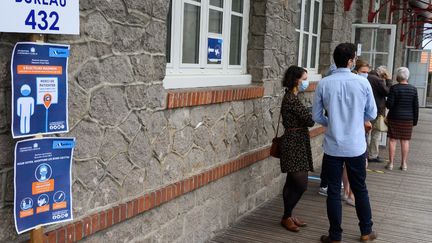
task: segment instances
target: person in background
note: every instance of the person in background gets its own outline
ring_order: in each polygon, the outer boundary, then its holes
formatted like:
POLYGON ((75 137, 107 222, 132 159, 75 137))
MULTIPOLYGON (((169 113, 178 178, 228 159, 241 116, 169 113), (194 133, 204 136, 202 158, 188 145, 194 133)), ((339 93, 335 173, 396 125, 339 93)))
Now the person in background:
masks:
POLYGON ((286 88, 286 92, 283 98, 281 110, 282 118, 282 123, 284 127, 284 132, 280 146, 281 155, 280 160, 280 164, 282 173, 287 173, 286 181, 283 190, 284 212, 281 222, 281 225, 291 232, 298 232, 301 228, 307 225, 299 219, 291 214, 293 210, 303 194, 307 190, 308 176, 308 171, 313 171, 313 164, 310 140, 308 127, 312 127, 314 124, 311 113, 301 102, 297 96, 299 92, 306 90, 308 86, 307 76, 307 72, 304 68, 296 66, 290 66, 287 70, 282 81, 282 85, 286 88))
POLYGON ((315 92, 313 111, 313 118, 315 122, 327 127, 324 139, 324 164, 328 182, 327 213, 330 225, 329 234, 321 236, 321 243, 333 243, 342 241, 342 214, 340 188, 344 162, 346 166, 349 182, 356 199, 356 210, 361 233, 360 241, 371 241, 377 238, 376 232, 372 230, 372 215, 366 183, 366 147, 364 122, 376 119, 377 110, 371 86, 367 80, 350 72, 350 70, 356 63, 356 46, 351 43, 341 43, 334 49, 333 58, 338 69, 320 81, 315 92), (328 111, 328 117, 324 116, 324 110, 328 111))
POLYGON ((398 83, 391 87, 386 104, 386 105, 389 110, 387 118, 388 124, 389 150, 389 161, 385 168, 391 170, 393 169, 396 144, 397 140, 400 140, 402 157, 400 169, 406 172, 407 168, 407 163, 409 148, 409 140, 411 139, 413 126, 416 126, 418 121, 419 107, 418 96, 417 89, 408 83, 410 73, 407 67, 401 67, 397 69, 396 75, 396 79, 398 83))
MULTIPOLYGON (((388 96, 390 87, 392 83, 391 75, 388 72, 385 66, 379 66, 375 71, 370 73, 367 77, 372 87, 373 92, 378 111, 378 115, 386 116, 386 97, 388 96)), ((370 134, 370 142, 368 148, 368 152, 369 162, 384 162, 384 160, 379 157, 379 146, 382 134, 383 133, 374 127, 377 120, 372 121, 372 130, 370 134)))

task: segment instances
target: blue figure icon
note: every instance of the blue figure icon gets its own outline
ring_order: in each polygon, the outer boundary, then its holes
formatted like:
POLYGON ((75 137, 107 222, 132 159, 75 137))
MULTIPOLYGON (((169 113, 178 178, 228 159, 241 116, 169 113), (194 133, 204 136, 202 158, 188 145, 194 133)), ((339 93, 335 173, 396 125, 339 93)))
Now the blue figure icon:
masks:
POLYGON ((26 85, 22 85, 20 91, 23 96, 23 97, 18 98, 17 103, 17 114, 20 118, 20 131, 22 134, 26 134, 30 132, 30 118, 34 113, 34 98, 32 97, 27 97, 31 94, 31 89, 29 85, 25 84, 26 85))
POLYGON ((39 167, 40 181, 44 181, 47 180, 48 168, 46 165, 43 165, 39 167))
POLYGON ((23 210, 27 210, 33 207, 33 203, 32 199, 28 198, 26 198, 22 200, 21 203, 21 209, 23 210))

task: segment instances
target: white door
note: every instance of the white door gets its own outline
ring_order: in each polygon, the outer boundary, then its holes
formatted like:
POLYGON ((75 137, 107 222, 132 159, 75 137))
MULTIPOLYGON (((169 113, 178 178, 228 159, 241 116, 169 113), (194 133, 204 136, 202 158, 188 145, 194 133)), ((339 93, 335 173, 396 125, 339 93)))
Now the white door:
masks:
POLYGON ((419 107, 425 107, 426 105, 427 89, 428 81, 429 67, 431 55, 431 50, 412 49, 408 49, 407 66, 410 70, 410 74, 409 83, 416 87, 418 92, 419 102, 419 107))
POLYGON ((396 34, 396 25, 386 24, 352 24, 352 42, 356 44, 356 45, 361 44, 361 50, 359 58, 366 60, 370 64, 373 69, 377 67, 382 65, 387 66, 387 68, 391 73, 393 72, 394 54, 396 34))

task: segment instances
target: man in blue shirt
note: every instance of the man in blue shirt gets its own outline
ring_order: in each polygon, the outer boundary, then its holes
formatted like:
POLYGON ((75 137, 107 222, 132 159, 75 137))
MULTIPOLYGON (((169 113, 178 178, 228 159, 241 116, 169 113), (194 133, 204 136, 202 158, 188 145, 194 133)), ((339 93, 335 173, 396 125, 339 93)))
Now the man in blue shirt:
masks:
POLYGON ((327 212, 330 225, 329 236, 322 236, 321 241, 325 243, 340 242, 342 238, 342 230, 341 225, 342 213, 340 189, 344 161, 346 166, 350 185, 356 199, 356 210, 361 233, 360 240, 365 242, 373 240, 377 237, 376 232, 372 230, 372 216, 367 187, 365 182, 366 176, 366 144, 364 123, 376 118, 377 110, 371 86, 365 78, 351 73, 350 69, 356 64, 356 46, 351 43, 342 43, 336 47, 333 56, 337 69, 329 76, 320 81, 315 93, 313 109, 313 117, 314 121, 326 127, 324 142, 324 159, 323 168, 327 173, 328 185, 327 212), (328 116, 323 115, 325 109, 328 116))

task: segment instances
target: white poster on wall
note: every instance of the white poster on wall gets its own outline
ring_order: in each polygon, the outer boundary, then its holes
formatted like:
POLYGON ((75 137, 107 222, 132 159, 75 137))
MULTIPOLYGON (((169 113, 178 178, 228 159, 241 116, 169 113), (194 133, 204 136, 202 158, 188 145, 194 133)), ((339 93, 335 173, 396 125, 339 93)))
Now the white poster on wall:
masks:
POLYGON ((0 32, 32 33, 49 34, 79 34, 79 0, 2 0, 0 3, 0 32))

